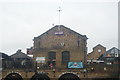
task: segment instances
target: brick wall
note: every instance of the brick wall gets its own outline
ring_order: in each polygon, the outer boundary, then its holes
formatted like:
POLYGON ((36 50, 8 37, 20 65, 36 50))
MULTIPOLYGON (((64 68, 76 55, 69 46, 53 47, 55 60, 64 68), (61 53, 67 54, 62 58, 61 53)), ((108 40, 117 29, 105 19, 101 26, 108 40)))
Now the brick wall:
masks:
POLYGON ((87 55, 87 60, 91 60, 89 59, 93 58, 93 60, 97 60, 100 56, 106 52, 106 48, 99 44, 98 45, 94 47, 92 52, 87 55), (99 51, 100 50, 102 51, 99 51))
POLYGON ((64 51, 69 51, 70 53, 70 61, 84 61, 84 54, 86 54, 86 50, 85 52, 87 43, 86 40, 88 39, 84 36, 80 35, 80 34, 73 31, 68 28, 67 28, 63 26, 60 27, 60 29, 58 29, 58 26, 55 26, 55 27, 49 30, 43 34, 38 37, 34 38, 34 61, 36 57, 45 57, 46 64, 49 59, 48 58, 48 52, 52 52, 50 51, 56 52, 56 66, 59 67, 64 67, 61 65, 62 53, 64 51))

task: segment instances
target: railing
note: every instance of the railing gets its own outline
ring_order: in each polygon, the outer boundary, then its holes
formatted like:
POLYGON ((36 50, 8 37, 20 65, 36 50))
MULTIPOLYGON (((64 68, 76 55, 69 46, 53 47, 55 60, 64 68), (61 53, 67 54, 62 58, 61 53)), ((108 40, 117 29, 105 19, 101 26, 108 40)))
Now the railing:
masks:
POLYGON ((119 65, 117 64, 113 64, 109 65, 104 63, 96 64, 97 63, 87 64, 83 64, 84 67, 82 68, 77 68, 79 69, 75 68, 68 68, 66 63, 64 66, 62 63, 60 68, 58 67, 55 66, 57 65, 53 65, 52 68, 48 63, 44 64, 39 64, 37 63, 36 65, 29 61, 26 61, 24 65, 20 63, 23 63, 20 61, 13 61, 15 62, 11 62, 9 63, 3 62, 2 67, 3 71, 5 69, 29 69, 33 71, 38 70, 50 70, 55 69, 59 71, 62 70, 69 70, 67 71, 74 70, 81 70, 85 68, 85 69, 89 69, 90 70, 92 68, 94 68, 94 71, 104 71, 106 68, 106 71, 118 71, 119 69, 119 73, 120 72, 119 68, 120 64, 119 65))

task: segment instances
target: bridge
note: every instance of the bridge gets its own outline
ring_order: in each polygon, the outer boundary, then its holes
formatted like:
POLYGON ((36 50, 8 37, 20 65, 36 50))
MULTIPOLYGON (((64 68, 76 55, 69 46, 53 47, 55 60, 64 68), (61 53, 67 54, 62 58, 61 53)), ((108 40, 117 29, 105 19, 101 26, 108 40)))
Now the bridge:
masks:
POLYGON ((104 80, 109 78, 110 79, 114 78, 114 80, 119 80, 120 76, 119 66, 117 65, 106 65, 96 64, 98 65, 94 64, 96 65, 86 65, 86 68, 80 69, 67 69, 51 68, 48 69, 42 68, 36 70, 34 69, 6 69, 2 71, 2 80, 17 80, 15 79, 20 80, 64 80, 62 79, 67 80, 89 80, 87 79, 92 80, 103 80, 104 77, 104 80))

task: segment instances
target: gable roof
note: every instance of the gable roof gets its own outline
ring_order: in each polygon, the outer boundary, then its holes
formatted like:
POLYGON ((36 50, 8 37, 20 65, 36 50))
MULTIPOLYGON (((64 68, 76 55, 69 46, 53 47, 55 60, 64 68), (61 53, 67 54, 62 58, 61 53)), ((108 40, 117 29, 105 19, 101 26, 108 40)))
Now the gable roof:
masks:
POLYGON ((119 53, 120 50, 118 48, 114 47, 110 49, 106 52, 112 53, 110 52, 114 50, 114 54, 116 49, 119 53))
MULTIPOLYGON (((104 57, 111 57, 110 54, 112 53, 110 52, 114 50, 118 50, 118 54, 120 54, 120 50, 118 48, 114 47, 110 49, 100 56, 99 59, 103 59, 104 57)), ((113 55, 114 54, 117 52, 114 51, 113 55)))
POLYGON ((25 58, 32 59, 30 57, 25 54, 26 53, 21 52, 21 50, 18 50, 15 54, 11 55, 11 58, 25 58))
POLYGON ((57 27, 63 27, 77 34, 87 40, 88 39, 86 35, 81 35, 80 33, 74 32, 76 31, 69 29, 71 28, 68 28, 63 25, 56 25, 50 29, 37 37, 34 37, 33 41, 34 40, 41 37, 43 35, 53 29, 57 27))
POLYGON ((104 47, 102 48, 107 48, 105 47, 100 44, 99 44, 94 47, 93 48, 93 49, 99 46, 104 47))
POLYGON ((0 52, 0 58, 5 59, 10 59, 10 55, 9 57, 7 54, 0 52))

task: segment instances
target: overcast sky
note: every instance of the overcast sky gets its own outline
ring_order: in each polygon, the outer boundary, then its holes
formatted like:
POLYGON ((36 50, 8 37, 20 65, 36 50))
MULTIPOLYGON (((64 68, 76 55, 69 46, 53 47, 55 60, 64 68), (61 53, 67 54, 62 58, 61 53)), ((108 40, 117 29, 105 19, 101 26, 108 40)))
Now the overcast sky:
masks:
POLYGON ((58 23, 59 18, 58 11, 57 11, 60 4, 62 10, 61 13, 61 19, 60 23, 65 26, 83 35, 86 35, 88 38, 87 44, 88 48, 88 52, 91 52, 93 47, 94 47, 98 44, 100 44, 106 47, 108 49, 107 50, 113 47, 118 47, 118 1, 120 0, 0 0, 0 52, 3 52, 9 55, 10 55, 14 53, 19 49, 23 49, 21 50, 26 53, 26 48, 33 46, 33 38, 38 36, 53 27, 52 24, 53 24, 57 25, 58 23))

